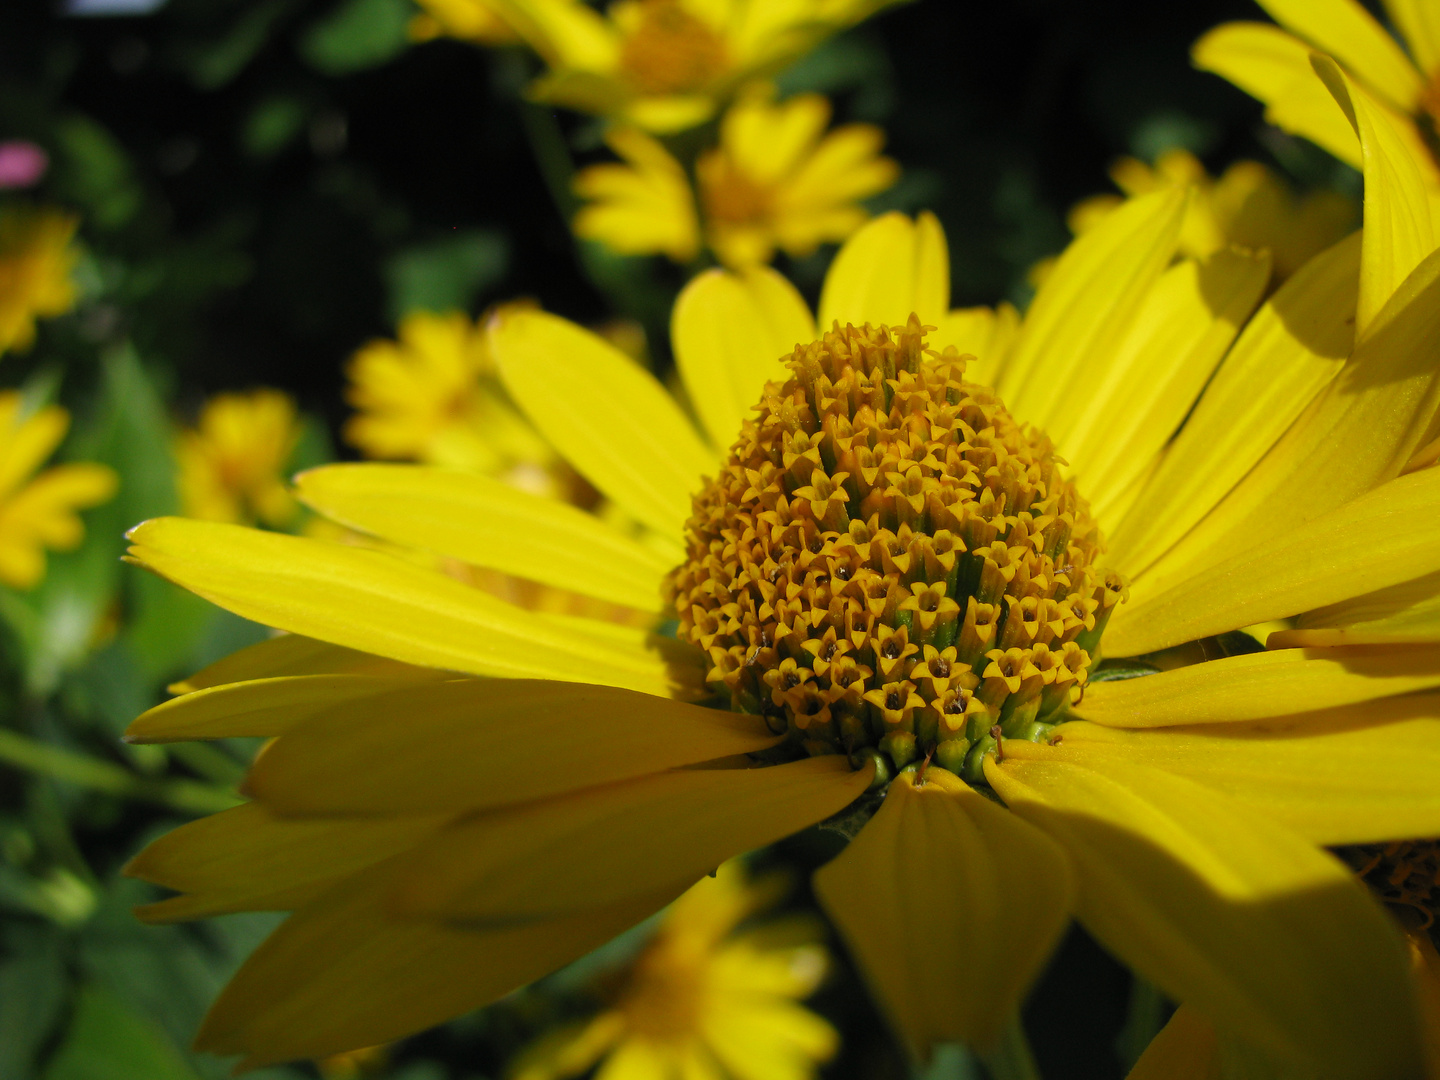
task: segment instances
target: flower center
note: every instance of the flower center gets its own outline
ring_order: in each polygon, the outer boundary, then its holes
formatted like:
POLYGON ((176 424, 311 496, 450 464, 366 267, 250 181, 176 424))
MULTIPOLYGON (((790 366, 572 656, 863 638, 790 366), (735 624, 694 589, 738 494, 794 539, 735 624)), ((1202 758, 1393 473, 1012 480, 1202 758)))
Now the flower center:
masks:
POLYGON ((634 86, 644 94, 681 93, 701 89, 716 79, 727 67, 726 43, 707 24, 683 9, 673 0, 641 0, 636 22, 622 44, 620 64, 634 86))
POLYGON ((840 326, 785 358, 790 378, 769 384, 717 477, 696 497, 686 532, 688 559, 670 579, 682 637, 704 650, 710 686, 735 710, 759 714, 795 753, 848 754, 857 766, 873 759, 882 778, 922 758, 979 779, 981 760, 1001 738, 1043 739, 1085 681, 1105 622, 1126 591, 1123 580, 1096 567, 1101 536, 1044 434, 1021 428, 989 389, 963 381, 966 357, 925 349, 924 328, 913 314, 905 328, 840 326))
POLYGON ((1440 907, 1440 840, 1410 840, 1371 845, 1360 845, 1343 849, 1341 854, 1357 873, 1384 902, 1414 909, 1426 929, 1434 926, 1440 907))

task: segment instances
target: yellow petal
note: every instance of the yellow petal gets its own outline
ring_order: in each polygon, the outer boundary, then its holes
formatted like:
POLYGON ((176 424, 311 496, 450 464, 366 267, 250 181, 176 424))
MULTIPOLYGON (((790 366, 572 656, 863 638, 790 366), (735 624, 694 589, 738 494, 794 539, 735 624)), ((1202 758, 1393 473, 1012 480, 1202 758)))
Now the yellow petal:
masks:
POLYGON ((292 910, 314 900, 339 878, 346 877, 408 848, 444 822, 442 817, 359 818, 296 822, 278 819, 260 805, 247 804, 185 824, 152 842, 125 867, 124 873, 186 894, 137 909, 141 918, 151 922, 173 922, 238 911, 292 910))
POLYGON ((821 296, 818 327, 824 333, 835 323, 903 325, 913 312, 925 323, 938 326, 949 309, 950 285, 946 243, 943 230, 932 213, 921 213, 913 222, 904 215, 894 211, 874 219, 850 237, 839 251, 826 276, 821 296))
POLYGON ((742 421, 750 416, 769 379, 783 379, 788 373, 779 361, 799 344, 815 340, 815 325, 804 300, 789 281, 767 266, 738 273, 712 270, 695 277, 680 293, 673 310, 671 332, 676 361, 691 400, 716 447, 728 448, 739 435, 742 421))
POLYGON ((1296 629, 1273 633, 1266 643, 1275 648, 1356 644, 1402 644, 1440 641, 1440 571, 1304 613, 1296 621, 1296 629))
POLYGON ((1055 760, 1108 772, 1113 764, 1136 763, 1193 780, 1228 796, 1250 813, 1285 826, 1311 842, 1328 845, 1385 841, 1399 838, 1437 835, 1440 823, 1440 698, 1431 692, 1269 719, 1263 722, 1136 730, 1112 728, 1082 722, 1063 726, 1060 744, 1035 748, 1035 744, 1005 743, 1006 758, 1055 760))
POLYGON ((253 621, 414 664, 488 676, 553 678, 618 685, 669 696, 670 684, 661 659, 573 634, 457 581, 381 552, 217 523, 171 518, 146 522, 131 531, 131 559, 217 604, 253 621))
POLYGON ((1218 1044, 1213 1026, 1189 1006, 1181 1005, 1166 1025, 1155 1037, 1127 1076, 1126 1080, 1222 1080, 1218 1044))
POLYGON ((586 953, 657 910, 681 891, 683 884, 612 905, 585 909, 563 918, 469 931, 440 923, 396 918, 387 908, 388 867, 384 864, 338 885, 294 914, 253 953, 214 1003, 197 1038, 196 1048, 221 1055, 244 1054, 238 1071, 297 1058, 316 1058, 397 1039, 488 1003, 586 953))
POLYGON ((169 687, 170 692, 180 694, 236 682, 287 676, 331 674, 360 674, 393 677, 432 677, 429 670, 294 634, 279 634, 229 655, 169 687))
POLYGON ((1130 200, 1067 247, 1031 305, 997 387, 1012 412, 1047 430, 1059 415, 1072 385, 1080 385, 1100 361, 1115 349, 1150 289, 1169 263, 1174 252, 1187 201, 1186 191, 1177 187, 1130 200))
POLYGON ((939 352, 952 345, 962 355, 971 354, 977 359, 966 367, 965 379, 993 387, 1008 357, 1019 328, 1019 315, 1010 303, 1003 303, 994 308, 980 307, 952 310, 942 321, 930 339, 931 346, 939 352))
POLYGON ((0 496, 7 496, 17 488, 45 462, 64 438, 70 423, 69 412, 58 406, 45 406, 22 421, 15 422, 20 410, 18 393, 9 392, 0 416, 0 423, 11 430, 4 431, 4 445, 0 449, 0 496))
POLYGON ((1104 773, 1064 762, 1010 760, 999 766, 987 758, 987 778, 1012 808, 1061 843, 1075 861, 1079 879, 1077 915, 1108 950, 1170 996, 1194 1006, 1216 1022, 1293 1063, 1304 1075, 1331 1078, 1418 1076, 1421 1054, 1405 949, 1393 924, 1346 867, 1289 831, 1189 780, 1127 762, 1109 761, 1104 773))
POLYGON ((1111 564, 1132 577, 1145 569, 1210 510, 1276 442, 1305 407, 1337 373, 1350 352, 1354 337, 1353 314, 1359 274, 1360 236, 1358 232, 1313 259, 1287 280, 1250 320, 1129 513, 1109 538, 1111 564))
POLYGON ((1319 50, 1333 57, 1373 92, 1385 98, 1393 108, 1408 112, 1416 107, 1423 85, 1419 74, 1395 41, 1356 0, 1258 0, 1261 6, 1278 22, 1319 50))
POLYGON ((288 730, 254 765, 244 789, 280 815, 403 814, 505 805, 640 776, 667 769, 759 750, 777 742, 758 719, 603 686, 524 680, 463 680, 398 688, 393 693, 348 701, 288 730))
POLYGON ((1180 425, 1264 292, 1270 277, 1270 257, 1222 249, 1203 261, 1185 260, 1164 273, 1145 300, 1130 331, 1113 352, 1089 369, 1063 410, 1070 421, 1049 432, 1090 499, 1103 529, 1110 524, 1105 510, 1137 481, 1180 425))
POLYGON ((580 473, 634 517, 667 535, 677 535, 690 514, 690 498, 700 487, 702 473, 714 473, 716 462, 678 406, 653 376, 600 337, 556 316, 534 311, 516 311, 499 317, 491 324, 489 341, 507 388, 535 426, 580 473))
POLYGON ((1364 161, 1365 189, 1361 279, 1356 313, 1357 331, 1361 338, 1398 288, 1440 241, 1431 213, 1427 173, 1400 135, 1397 123, 1367 94, 1359 88, 1330 60, 1319 56, 1314 61, 1316 71, 1345 112, 1360 139, 1364 161))
POLYGON ((992 803, 944 770, 932 768, 920 787, 905 773, 891 785, 881 809, 842 853, 814 875, 817 894, 872 987, 883 1010, 915 1058, 928 1061, 935 1043, 961 1041, 980 1049, 993 1048, 1068 921, 1074 886, 1068 860, 1053 840, 992 803))
POLYGON ((1221 76, 1268 105, 1266 119, 1292 134, 1302 135, 1357 169, 1361 166, 1361 148, 1344 114, 1314 76, 1310 66, 1311 47, 1277 27, 1266 23, 1236 22, 1220 25, 1199 38, 1191 51, 1195 66, 1221 76))
POLYGON ((481 812, 443 831, 405 858, 394 900, 399 910, 449 918, 489 920, 563 914, 583 905, 614 902, 680 878, 698 879, 732 856, 771 843, 836 813, 865 790, 871 770, 852 771, 843 757, 825 757, 765 768, 683 769, 516 806, 481 812))
POLYGON ((434 669, 414 668, 414 675, 391 677, 356 674, 288 676, 258 679, 203 688, 149 709, 130 724, 123 738, 130 743, 149 743, 248 736, 272 737, 283 733, 301 721, 342 702, 386 694, 395 689, 413 686, 423 679, 446 678, 448 674, 434 669))
POLYGON ((1116 727, 1145 728, 1200 723, 1230 723, 1321 709, 1440 686, 1440 646, 1364 646, 1324 649, 1287 649, 1228 657, 1143 677, 1093 684, 1072 712, 1085 719, 1116 727))
POLYGON ((651 611, 659 607, 663 577, 671 568, 662 557, 593 516, 569 504, 520 491, 507 484, 472 473, 411 465, 345 464, 311 470, 296 477, 296 491, 302 501, 334 520, 399 544, 419 548, 611 602, 651 611))
POLYGON ((1440 12, 1430 0, 1384 0, 1384 7, 1391 22, 1397 26, 1422 72, 1440 72, 1440 12))
POLYGON ((1288 617, 1368 591, 1393 585, 1440 569, 1440 468, 1402 476, 1328 513, 1280 534, 1275 540, 1232 553, 1228 558, 1160 593, 1121 606, 1105 632, 1107 655, 1137 655, 1237 628, 1288 617))
POLYGON ((620 43, 614 30, 600 14, 577 0, 486 0, 512 29, 552 66, 598 72, 609 72, 619 63, 620 43))

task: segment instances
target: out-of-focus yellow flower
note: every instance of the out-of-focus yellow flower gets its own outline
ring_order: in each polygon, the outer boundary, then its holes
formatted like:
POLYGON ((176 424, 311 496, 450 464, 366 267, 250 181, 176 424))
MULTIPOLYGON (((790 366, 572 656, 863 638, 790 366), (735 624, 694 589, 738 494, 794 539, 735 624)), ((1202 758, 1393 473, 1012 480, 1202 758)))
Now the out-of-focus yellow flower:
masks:
POLYGON ((503 45, 518 43, 520 39, 487 0, 415 0, 422 10, 411 18, 408 28, 409 36, 416 41, 427 41, 443 35, 485 46, 503 45))
POLYGON ((619 979, 609 1007, 591 1019, 558 1030, 523 1052, 511 1070, 511 1080, 562 1080, 581 1074, 603 1060, 598 1076, 610 1080, 650 1080, 662 1077, 689 1077, 698 1080, 805 1080, 837 1050, 838 1038, 832 1026, 797 1002, 813 993, 829 962, 816 926, 807 921, 734 932, 739 923, 775 903, 776 881, 749 883, 741 866, 732 861, 685 893, 668 909, 657 933, 619 979))
POLYGON ((319 1060, 316 1064, 324 1080, 360 1080, 364 1077, 375 1076, 384 1072, 388 1066, 390 1057, 387 1045, 380 1045, 339 1054, 319 1060))
POLYGON ((285 483, 286 467, 302 431, 294 403, 288 395, 271 388, 244 393, 221 393, 209 399, 202 408, 196 428, 181 433, 176 444, 179 494, 186 517, 234 523, 262 523, 279 529, 293 522, 298 508, 285 483))
MULTIPOLYGON (((1245 160, 1231 165, 1218 179, 1210 177, 1201 162, 1190 152, 1176 149, 1161 155, 1153 167, 1133 158, 1122 158, 1111 168, 1111 177, 1128 198, 1172 187, 1191 187, 1192 195, 1182 228, 1178 250, 1186 255, 1202 259, 1231 245, 1271 252, 1274 278, 1282 281, 1312 257, 1343 237, 1359 225, 1359 207, 1350 198, 1333 191, 1317 191, 1297 196, 1282 178, 1261 163, 1245 160)), ((1099 195, 1079 202, 1070 212, 1069 225, 1080 236, 1125 201, 1121 196, 1099 195)))
POLYGON ((575 177, 574 191, 589 203, 577 213, 572 226, 578 236, 600 242, 613 251, 622 255, 663 254, 682 264, 696 257, 700 244, 699 227, 693 195, 683 167, 658 141, 634 127, 615 126, 606 133, 606 143, 625 163, 600 163, 581 170, 575 177))
MULTIPOLYGON (((878 154, 885 135, 872 124, 848 124, 826 133, 831 108, 824 96, 804 93, 779 104, 755 93, 730 106, 721 124, 719 145, 700 155, 695 167, 706 243, 723 262, 736 267, 770 262, 777 247, 796 257, 806 255, 823 242, 843 240, 868 219, 860 201, 891 186, 900 172, 895 162, 878 154)), ((625 254, 663 253, 682 263, 695 256, 700 228, 684 170, 659 142, 635 128, 615 128, 606 140, 629 164, 592 165, 577 176, 576 192, 592 201, 575 218, 576 233, 625 254)))
POLYGON ((493 7, 546 61, 551 71, 531 87, 537 99, 622 121, 659 133, 676 133, 708 120, 746 79, 777 71, 837 31, 858 22, 895 0, 789 0, 756 4, 747 0, 616 0, 603 16, 581 0, 489 0, 493 7))
POLYGON ((1327 54, 1376 99, 1395 135, 1425 171, 1432 207, 1440 210, 1440 161, 1436 161, 1434 134, 1440 119, 1440 19, 1431 0, 1383 0, 1384 11, 1410 53, 1356 0, 1256 0, 1281 26, 1255 22, 1230 22, 1214 28, 1196 42, 1191 53, 1196 66, 1215 73, 1266 104, 1265 120, 1288 132, 1305 137, 1358 169, 1362 164, 1362 145, 1350 118, 1311 69, 1312 51, 1327 54))
POLYGON ((537 494, 558 495, 568 491, 570 472, 557 469, 557 458, 547 442, 514 409, 500 383, 485 342, 484 317, 477 323, 459 311, 441 315, 417 310, 402 319, 396 340, 378 339, 363 346, 350 361, 347 401, 359 411, 345 426, 344 438, 368 457, 385 460, 407 460, 485 473, 537 494))
POLYGON ((34 340, 36 319, 64 314, 73 306, 77 294, 71 277, 78 256, 72 241, 78 225, 78 217, 56 210, 12 206, 0 210, 0 356, 8 350, 26 350, 34 340))
POLYGON ((70 424, 67 411, 57 406, 47 406, 26 417, 21 394, 13 391, 0 392, 0 582, 25 590, 38 584, 45 574, 45 549, 68 550, 77 547, 84 538, 84 527, 76 511, 107 501, 115 493, 118 481, 113 469, 90 462, 58 465, 35 475, 63 438, 70 424))

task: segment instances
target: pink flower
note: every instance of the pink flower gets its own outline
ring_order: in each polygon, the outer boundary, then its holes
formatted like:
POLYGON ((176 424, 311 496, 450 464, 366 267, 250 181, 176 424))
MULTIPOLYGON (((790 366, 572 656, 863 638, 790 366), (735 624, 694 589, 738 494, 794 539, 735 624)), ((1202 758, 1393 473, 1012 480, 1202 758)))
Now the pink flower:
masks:
POLYGON ((0 189, 28 188, 38 183, 48 169, 49 159, 45 151, 35 144, 24 140, 0 141, 0 189))

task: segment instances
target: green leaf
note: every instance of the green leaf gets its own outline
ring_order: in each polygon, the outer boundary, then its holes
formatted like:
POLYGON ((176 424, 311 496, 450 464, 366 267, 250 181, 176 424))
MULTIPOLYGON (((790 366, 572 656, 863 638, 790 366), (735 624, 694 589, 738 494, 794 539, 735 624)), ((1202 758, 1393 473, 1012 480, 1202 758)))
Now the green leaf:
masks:
POLYGON ((300 41, 300 52, 310 64, 326 75, 339 76, 387 63, 409 45, 407 27, 414 8, 405 0, 348 0, 309 30, 300 41))
POLYGON ((178 1049, 152 1021, 134 1011, 117 995, 93 985, 81 990, 73 1021, 64 1042, 44 1074, 46 1080, 198 1080, 197 1074, 188 1066, 178 1049))
POLYGON ((131 220, 140 207, 142 194, 127 152, 105 127, 86 116, 74 114, 57 122, 52 131, 56 152, 55 182, 62 197, 79 204, 89 222, 104 229, 118 228, 131 220))
POLYGON ((413 310, 440 312, 471 309, 480 295, 503 277, 508 265, 508 249, 504 236, 485 230, 472 230, 403 249, 389 261, 386 271, 390 294, 389 301, 391 318, 397 321, 413 310))
POLYGON ((0 1076, 12 1080, 28 1080, 34 1073, 36 1055, 58 1022, 65 996, 66 974, 60 943, 54 933, 46 929, 33 929, 24 923, 13 922, 5 936, 6 959, 0 961, 0 1023, 0 1076))

